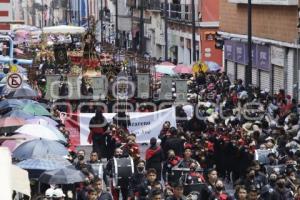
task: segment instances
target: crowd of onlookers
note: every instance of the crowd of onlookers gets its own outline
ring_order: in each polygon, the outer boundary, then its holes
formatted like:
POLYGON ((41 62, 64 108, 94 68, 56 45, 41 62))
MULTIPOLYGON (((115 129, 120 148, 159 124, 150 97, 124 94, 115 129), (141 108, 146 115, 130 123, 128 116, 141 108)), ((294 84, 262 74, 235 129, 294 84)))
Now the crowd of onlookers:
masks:
MULTIPOLYGON (((102 113, 101 109, 89 106, 87 112, 95 112, 95 116, 90 121, 90 134, 88 140, 93 146, 93 150, 89 156, 84 150, 71 151, 69 159, 74 164, 75 168, 82 171, 86 176, 86 181, 75 185, 76 191, 69 195, 63 187, 64 193, 53 188, 48 189, 46 194, 47 198, 89 200, 126 199, 155 200, 164 199, 169 200, 188 199, 227 200, 225 199, 248 200, 261 199, 265 200, 300 199, 300 139, 298 105, 297 101, 281 90, 274 94, 256 87, 245 88, 242 80, 236 80, 232 84, 225 73, 200 73, 188 81, 189 102, 195 105, 192 117, 187 113, 183 106, 176 106, 177 127, 172 127, 170 122, 166 121, 157 137, 150 140, 145 155, 141 151, 141 144, 136 144, 136 135, 127 131, 130 120, 129 116, 123 112, 117 113, 112 123, 108 123, 102 113), (117 185, 113 185, 114 175, 114 158, 125 158, 130 156, 134 161, 134 172, 129 178, 117 185)), ((54 117, 60 118, 60 111, 66 111, 58 106, 53 111, 54 117)), ((140 107, 140 112, 149 112, 152 108, 140 107)), ((61 124, 60 130, 68 137, 69 133, 61 124)))
POLYGON ((296 101, 282 90, 272 96, 268 91, 262 91, 255 87, 246 89, 240 79, 231 84, 228 78, 224 73, 205 74, 203 73, 189 81, 190 102, 198 103, 199 107, 194 112, 194 116, 188 117, 182 106, 177 106, 176 110, 177 120, 177 127, 171 127, 170 122, 165 122, 157 138, 152 138, 145 153, 145 157, 141 157, 140 146, 135 141, 135 134, 129 133, 127 127, 131 123, 126 113, 119 113, 115 118, 119 117, 118 125, 106 123, 101 111, 97 110, 95 117, 91 121, 90 128, 92 133, 90 140, 93 145, 90 161, 85 162, 80 155, 86 152, 78 151, 78 161, 74 162, 76 167, 84 172, 87 176, 88 181, 80 186, 77 195, 77 199, 107 199, 112 198, 157 200, 162 199, 217 199, 222 200, 229 199, 246 200, 263 199, 300 199, 299 181, 300 175, 300 149, 298 106, 296 101), (113 174, 112 167, 112 158, 118 158, 131 156, 135 164, 135 172, 126 182, 116 187, 111 184, 113 174), (103 164, 103 173, 100 180, 96 177, 92 167, 93 163, 103 164), (108 158, 108 164, 103 163, 99 157, 108 158), (112 197, 101 198, 98 194, 104 194, 112 197), (101 189, 97 186, 100 182, 106 186, 101 189), (106 124, 98 128, 97 124, 106 124), (93 192, 98 195, 93 197, 93 192), (233 186, 233 190, 227 190, 233 186))

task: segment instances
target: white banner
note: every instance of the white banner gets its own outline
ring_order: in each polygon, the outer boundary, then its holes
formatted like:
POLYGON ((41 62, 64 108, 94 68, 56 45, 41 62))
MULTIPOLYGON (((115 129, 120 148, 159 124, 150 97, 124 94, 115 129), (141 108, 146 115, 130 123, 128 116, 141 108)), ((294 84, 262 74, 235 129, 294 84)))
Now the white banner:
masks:
MULTIPOLYGON (((130 120, 131 124, 128 128, 131 133, 135 133, 137 136, 137 143, 143 143, 148 142, 153 137, 157 138, 160 132, 165 121, 170 121, 172 127, 176 127, 176 119, 175 108, 174 107, 165 109, 155 112, 141 113, 143 112, 129 112, 130 120)), ((90 131, 89 129, 89 125, 91 118, 96 114, 92 113, 81 113, 79 117, 80 117, 80 145, 90 145, 87 141, 88 136, 90 131)), ((108 122, 111 122, 116 113, 103 113, 108 122)))

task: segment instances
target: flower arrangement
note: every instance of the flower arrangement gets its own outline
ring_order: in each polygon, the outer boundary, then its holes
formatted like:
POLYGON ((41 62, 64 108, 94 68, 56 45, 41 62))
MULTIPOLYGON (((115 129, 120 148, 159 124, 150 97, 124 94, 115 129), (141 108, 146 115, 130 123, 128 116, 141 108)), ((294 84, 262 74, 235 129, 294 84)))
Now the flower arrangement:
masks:
POLYGON ((70 74, 71 75, 81 75, 82 74, 82 70, 81 67, 80 67, 77 65, 73 65, 72 67, 71 65, 70 74))

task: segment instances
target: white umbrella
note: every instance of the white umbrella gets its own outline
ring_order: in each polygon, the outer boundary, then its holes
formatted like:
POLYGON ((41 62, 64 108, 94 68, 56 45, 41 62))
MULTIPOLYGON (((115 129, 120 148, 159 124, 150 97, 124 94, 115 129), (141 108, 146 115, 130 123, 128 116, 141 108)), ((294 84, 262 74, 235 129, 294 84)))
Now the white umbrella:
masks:
POLYGON ((50 140, 60 141, 66 143, 67 143, 67 141, 63 134, 60 131, 53 127, 47 126, 48 127, 38 124, 28 124, 24 125, 15 131, 16 133, 20 133, 25 135, 29 135, 38 138, 42 138, 50 140))
POLYGON ((82 27, 74 26, 61 25, 57 26, 47 27, 43 28, 43 32, 45 33, 54 34, 81 34, 85 32, 85 29, 82 27))

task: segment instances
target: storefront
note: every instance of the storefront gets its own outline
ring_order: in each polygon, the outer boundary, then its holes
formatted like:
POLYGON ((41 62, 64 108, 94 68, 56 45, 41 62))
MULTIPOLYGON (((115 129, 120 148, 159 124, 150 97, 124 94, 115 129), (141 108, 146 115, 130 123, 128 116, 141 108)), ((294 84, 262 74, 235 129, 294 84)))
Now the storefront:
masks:
POLYGON ((236 78, 236 71, 235 67, 236 65, 234 61, 235 56, 233 55, 235 54, 234 47, 234 43, 235 42, 227 40, 229 41, 225 41, 225 50, 224 54, 225 60, 225 70, 231 82, 233 82, 236 78))
POLYGON ((278 93, 280 89, 284 89, 285 87, 284 66, 285 62, 285 48, 275 47, 277 46, 271 46, 271 56, 272 72, 273 78, 272 76, 273 94, 274 94, 278 93))
MULTIPOLYGON (((237 79, 241 79, 245 84, 245 73, 246 67, 248 63, 248 47, 246 43, 238 42, 229 40, 225 40, 225 51, 224 56, 225 54, 226 71, 231 81, 237 79)), ((266 89, 266 90, 270 91, 271 87, 271 81, 272 73, 270 59, 270 50, 269 46, 266 46, 254 44, 252 46, 252 84, 258 86, 262 89, 266 89)))
POLYGON ((257 68, 259 72, 258 71, 259 81, 259 87, 263 90, 270 92, 272 87, 271 86, 271 79, 272 75, 270 59, 270 50, 269 46, 257 45, 256 44, 255 53, 255 65, 257 68))

